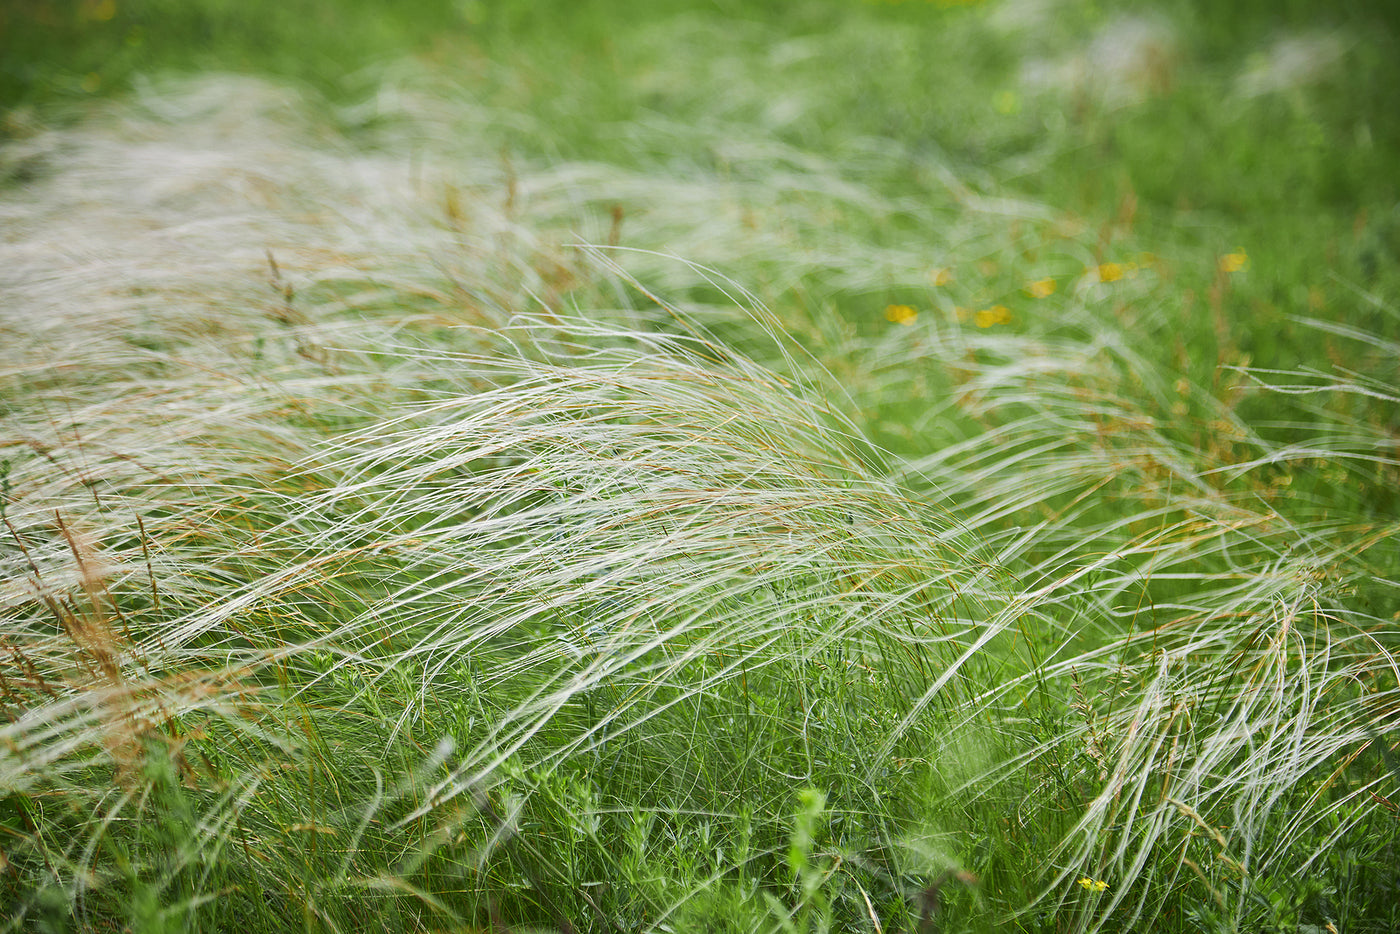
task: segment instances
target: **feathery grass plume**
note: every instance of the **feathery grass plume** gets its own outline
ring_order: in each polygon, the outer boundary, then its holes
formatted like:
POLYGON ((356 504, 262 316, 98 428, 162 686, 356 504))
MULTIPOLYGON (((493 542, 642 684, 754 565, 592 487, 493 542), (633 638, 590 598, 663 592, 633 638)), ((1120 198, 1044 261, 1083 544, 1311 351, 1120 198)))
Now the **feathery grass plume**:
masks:
MULTIPOLYGON (((406 556, 407 580, 330 638, 337 644, 362 643, 384 679, 408 665, 420 675, 419 698, 466 687, 491 701, 457 739, 461 761, 414 815, 492 785, 508 761, 526 770, 568 770, 582 758, 604 797, 634 807, 637 781, 674 808, 705 811, 723 829, 723 809, 783 799, 796 781, 842 776, 833 791, 856 807, 887 780, 864 772, 873 749, 891 755, 926 741, 952 707, 989 687, 968 688, 965 664, 1006 625, 976 598, 990 572, 938 513, 899 494, 851 453, 850 425, 755 365, 702 339, 633 332, 553 317, 519 322, 501 334, 520 353, 457 358, 459 369, 492 388, 431 403, 348 444, 331 465, 345 479, 308 505, 318 531, 305 549, 325 549, 345 536, 406 556)), ((393 730, 411 730, 416 711, 406 710, 393 730)))
MULTIPOLYGON (((777 865, 795 779, 839 768, 853 820, 881 822, 861 806, 863 749, 933 723, 922 683, 938 674, 950 697, 966 692, 955 664, 986 623, 981 608, 950 585, 983 575, 934 509, 909 501, 873 474, 860 433, 810 393, 715 343, 553 315, 496 329, 441 330, 445 322, 507 323, 498 311, 524 301, 489 285, 533 266, 534 235, 512 236, 501 253, 459 249, 482 219, 450 218, 450 237, 376 196, 394 187, 352 187, 341 209, 286 221, 312 178, 346 177, 339 152, 318 149, 305 173, 294 159, 256 159, 265 214, 223 198, 230 179, 244 179, 237 142, 277 136, 219 130, 221 95, 267 89, 205 79, 182 97, 150 99, 151 117, 124 114, 43 143, 75 157, 15 200, 36 237, 6 244, 19 318, 6 345, 8 592, 4 793, 24 828, 7 851, 23 917, 43 921, 57 897, 85 923, 314 918, 344 926, 368 903, 427 905, 451 918, 498 910, 529 918, 542 908, 513 894, 518 877, 571 894, 548 915, 575 919, 595 910, 518 831, 517 821, 550 815, 572 827, 589 799, 666 817, 678 855, 696 832, 716 835, 703 865, 608 897, 650 917, 683 910, 732 872, 766 879, 777 865), (74 199, 96 216, 158 232, 126 241, 63 225, 74 199), (421 876, 443 867, 476 875, 470 902, 443 900, 421 876), (108 264, 101 276, 42 243, 68 237, 108 264), (447 252, 446 270, 404 259, 424 237, 447 252), (387 225, 371 239, 344 217, 359 204, 387 225), (322 454, 320 440, 350 428, 359 440, 322 454), (394 405, 410 402, 414 414, 383 421, 394 405), (609 755, 596 786, 582 778, 609 755), (722 856, 747 839, 743 861, 722 856), (32 803, 64 801, 39 817, 32 803)), ((619 864, 616 826, 585 833, 594 867, 656 877, 656 857, 640 844, 619 864)))
MULTIPOLYGON (((6 635, 0 649, 0 809, 5 895, 23 924, 357 929, 537 925, 624 930, 1017 923, 1057 930, 1283 925, 1286 883, 1314 872, 1359 904, 1394 838, 1394 776, 1376 750, 1400 729, 1395 636, 1393 348, 1381 337, 1320 322, 1350 370, 1222 370, 1194 384, 1153 337, 1183 326, 1154 267, 1101 282, 1099 244, 1070 231, 1030 270, 1024 244, 1060 224, 1056 212, 880 140, 851 140, 836 156, 803 149, 800 99, 789 124, 739 134, 723 119, 630 127, 657 147, 618 166, 502 155, 487 109, 407 70, 359 112, 325 119, 287 89, 218 77, 146 92, 137 104, 33 142, 51 172, 5 198, 21 236, 0 244, 0 269, 14 311, 0 339, 6 635), (993 329, 958 320, 957 308, 1010 307, 1025 282, 1052 275, 1065 284, 993 329), (911 171, 932 180, 918 197, 890 195, 881 180, 911 171), (892 243, 882 225, 894 211, 919 237, 892 243), (907 327, 880 320, 891 302, 920 309, 907 327)), ((800 44, 781 47, 763 69, 816 69, 800 44)))
POLYGON ((346 593, 325 586, 338 556, 295 554, 275 531, 299 513, 287 506, 326 477, 286 478, 327 433, 376 418, 395 402, 422 392, 424 373, 409 359, 364 368, 360 349, 434 328, 477 312, 445 294, 442 272, 417 268, 406 282, 404 255, 452 238, 403 206, 412 193, 408 167, 307 139, 308 117, 295 95, 258 82, 206 78, 70 130, 56 130, 31 142, 50 171, 5 198, 16 236, 1 246, 8 305, 3 337, 5 709, 0 772, 8 826, 6 895, 22 918, 45 924, 74 912, 83 924, 113 917, 137 927, 167 918, 273 918, 320 910, 286 890, 286 879, 323 874, 319 846, 327 749, 309 740, 322 707, 287 700, 289 676, 346 593), (323 188, 333 179, 346 187, 337 210, 301 208, 330 203, 323 188), (412 293, 420 313, 409 316, 382 303, 412 293))
MULTIPOLYGON (((957 503, 967 532, 995 549, 996 559, 1019 575, 1031 631, 1049 635, 1039 662, 978 703, 1010 705, 1004 728, 1025 738, 1024 752, 963 786, 971 793, 996 797, 998 785, 1023 790, 1021 846, 1058 823, 1060 835, 1044 890, 1058 916, 1071 917, 1078 902, 1086 929, 1141 924, 1163 910, 1164 894, 1199 879, 1231 918, 1249 918, 1264 887, 1307 871, 1356 826, 1375 826, 1374 795, 1391 781, 1373 762, 1358 769, 1374 728, 1384 735, 1396 729, 1396 642, 1387 615, 1396 609, 1394 523, 1387 512, 1358 514, 1352 499, 1380 507, 1398 466, 1382 406, 1392 401, 1367 374, 1319 374, 1287 391, 1328 395, 1328 404, 1305 407, 1290 421, 1278 395, 1265 402, 1275 419, 1247 421, 1239 392, 1215 393, 1176 382, 1128 344, 1108 319, 1057 334, 986 336, 939 328, 876 366, 902 380, 946 367, 964 388, 926 416, 929 422, 975 420, 982 430, 908 465, 906 480, 957 503), (1112 889, 1088 904, 1071 883, 1079 877, 1112 880, 1112 889), (1298 465, 1324 465, 1328 479, 1319 485, 1298 465), (1346 400, 1360 396, 1383 404, 1359 408, 1346 400)), ((1242 369, 1240 376, 1267 384, 1270 375, 1242 369)))

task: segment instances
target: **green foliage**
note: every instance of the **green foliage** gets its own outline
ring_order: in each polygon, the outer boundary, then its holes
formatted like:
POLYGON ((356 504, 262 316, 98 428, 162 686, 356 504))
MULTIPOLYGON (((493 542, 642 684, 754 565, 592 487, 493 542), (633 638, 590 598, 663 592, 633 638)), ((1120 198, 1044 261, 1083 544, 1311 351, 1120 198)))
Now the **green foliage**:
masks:
POLYGON ((0 246, 10 308, 0 326, 0 714, 0 896, 18 930, 1138 931, 1389 931, 1397 926, 1397 620, 1396 173, 1393 36, 1378 11, 1313 21, 1300 4, 1162 5, 1134 13, 1076 2, 1035 23, 980 3, 694 3, 178 4, 119 1, 6 9, 4 201, 16 234, 0 246), (268 80, 176 72, 209 68, 279 75, 268 80), (112 93, 100 113, 66 105, 112 93))
POLYGON ((36 0, 8 5, 0 13, 0 49, 5 65, 0 70, 0 108, 68 101, 129 90, 132 81, 155 71, 200 69, 265 72, 304 82, 325 92, 360 92, 358 77, 369 64, 450 37, 462 38, 468 24, 449 0, 422 0, 394 5, 338 0, 291 0, 287 2, 233 2, 229 0, 36 0))

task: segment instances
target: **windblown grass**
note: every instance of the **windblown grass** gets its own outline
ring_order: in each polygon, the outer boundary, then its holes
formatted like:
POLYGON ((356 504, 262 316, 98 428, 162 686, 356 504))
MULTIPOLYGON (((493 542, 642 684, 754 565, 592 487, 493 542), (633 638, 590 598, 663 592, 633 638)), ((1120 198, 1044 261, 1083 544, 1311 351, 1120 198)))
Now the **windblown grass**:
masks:
MULTIPOLYGON (((499 111, 415 68, 392 72, 370 104, 338 111, 266 82, 215 77, 149 89, 76 127, 37 134, 5 150, 32 180, 5 192, 3 367, 4 636, 0 676, 0 884, 17 928, 579 930, 1385 930, 1394 925, 1400 693, 1397 642, 1395 341, 1383 330, 1300 313, 1292 324, 1329 350, 1303 359, 1244 360, 1229 315, 1251 272, 1192 234, 1150 242, 1122 212, 1097 229, 931 149, 915 152, 873 134, 828 147, 813 83, 757 114, 765 75, 821 65, 821 51, 890 36, 874 17, 863 32, 798 40, 761 58, 762 28, 726 32, 745 94, 719 108, 656 71, 654 92, 690 98, 697 120, 629 120, 561 155, 531 149, 550 112, 499 111)), ((1381 278, 1367 295, 1376 322, 1394 322, 1381 278)), ((698 17, 674 27, 712 47, 714 24, 698 17)), ((1011 146, 1006 124, 982 144, 1011 146)))

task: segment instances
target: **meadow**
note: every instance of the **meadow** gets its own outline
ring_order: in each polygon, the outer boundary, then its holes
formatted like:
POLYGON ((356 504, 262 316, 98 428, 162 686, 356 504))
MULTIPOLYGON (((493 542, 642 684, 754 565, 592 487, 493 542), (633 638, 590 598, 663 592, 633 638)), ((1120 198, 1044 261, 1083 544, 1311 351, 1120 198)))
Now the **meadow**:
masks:
POLYGON ((786 932, 1168 932, 1346 934, 1400 930, 1400 217, 1400 25, 1380 1, 1328 12, 1307 3, 885 2, 214 2, 35 0, 0 15, 0 918, 4 931, 786 932))

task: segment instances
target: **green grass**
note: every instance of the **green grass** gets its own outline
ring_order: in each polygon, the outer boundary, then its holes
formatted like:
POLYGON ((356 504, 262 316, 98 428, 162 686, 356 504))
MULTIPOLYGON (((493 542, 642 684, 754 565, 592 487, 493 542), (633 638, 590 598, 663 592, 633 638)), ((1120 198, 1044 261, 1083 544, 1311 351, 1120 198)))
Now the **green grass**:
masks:
POLYGON ((1388 931, 1396 928, 1400 723, 1396 267, 1395 33, 1382 5, 1323 22, 1299 4, 1145 8, 976 4, 627 4, 456 4, 398 10, 273 6, 29 5, 9 16, 0 260, 0 516, 0 897, 12 930, 792 931, 1388 931), (1139 51, 1116 67, 1101 36, 1139 51), (142 52, 113 53, 139 24, 142 52))

